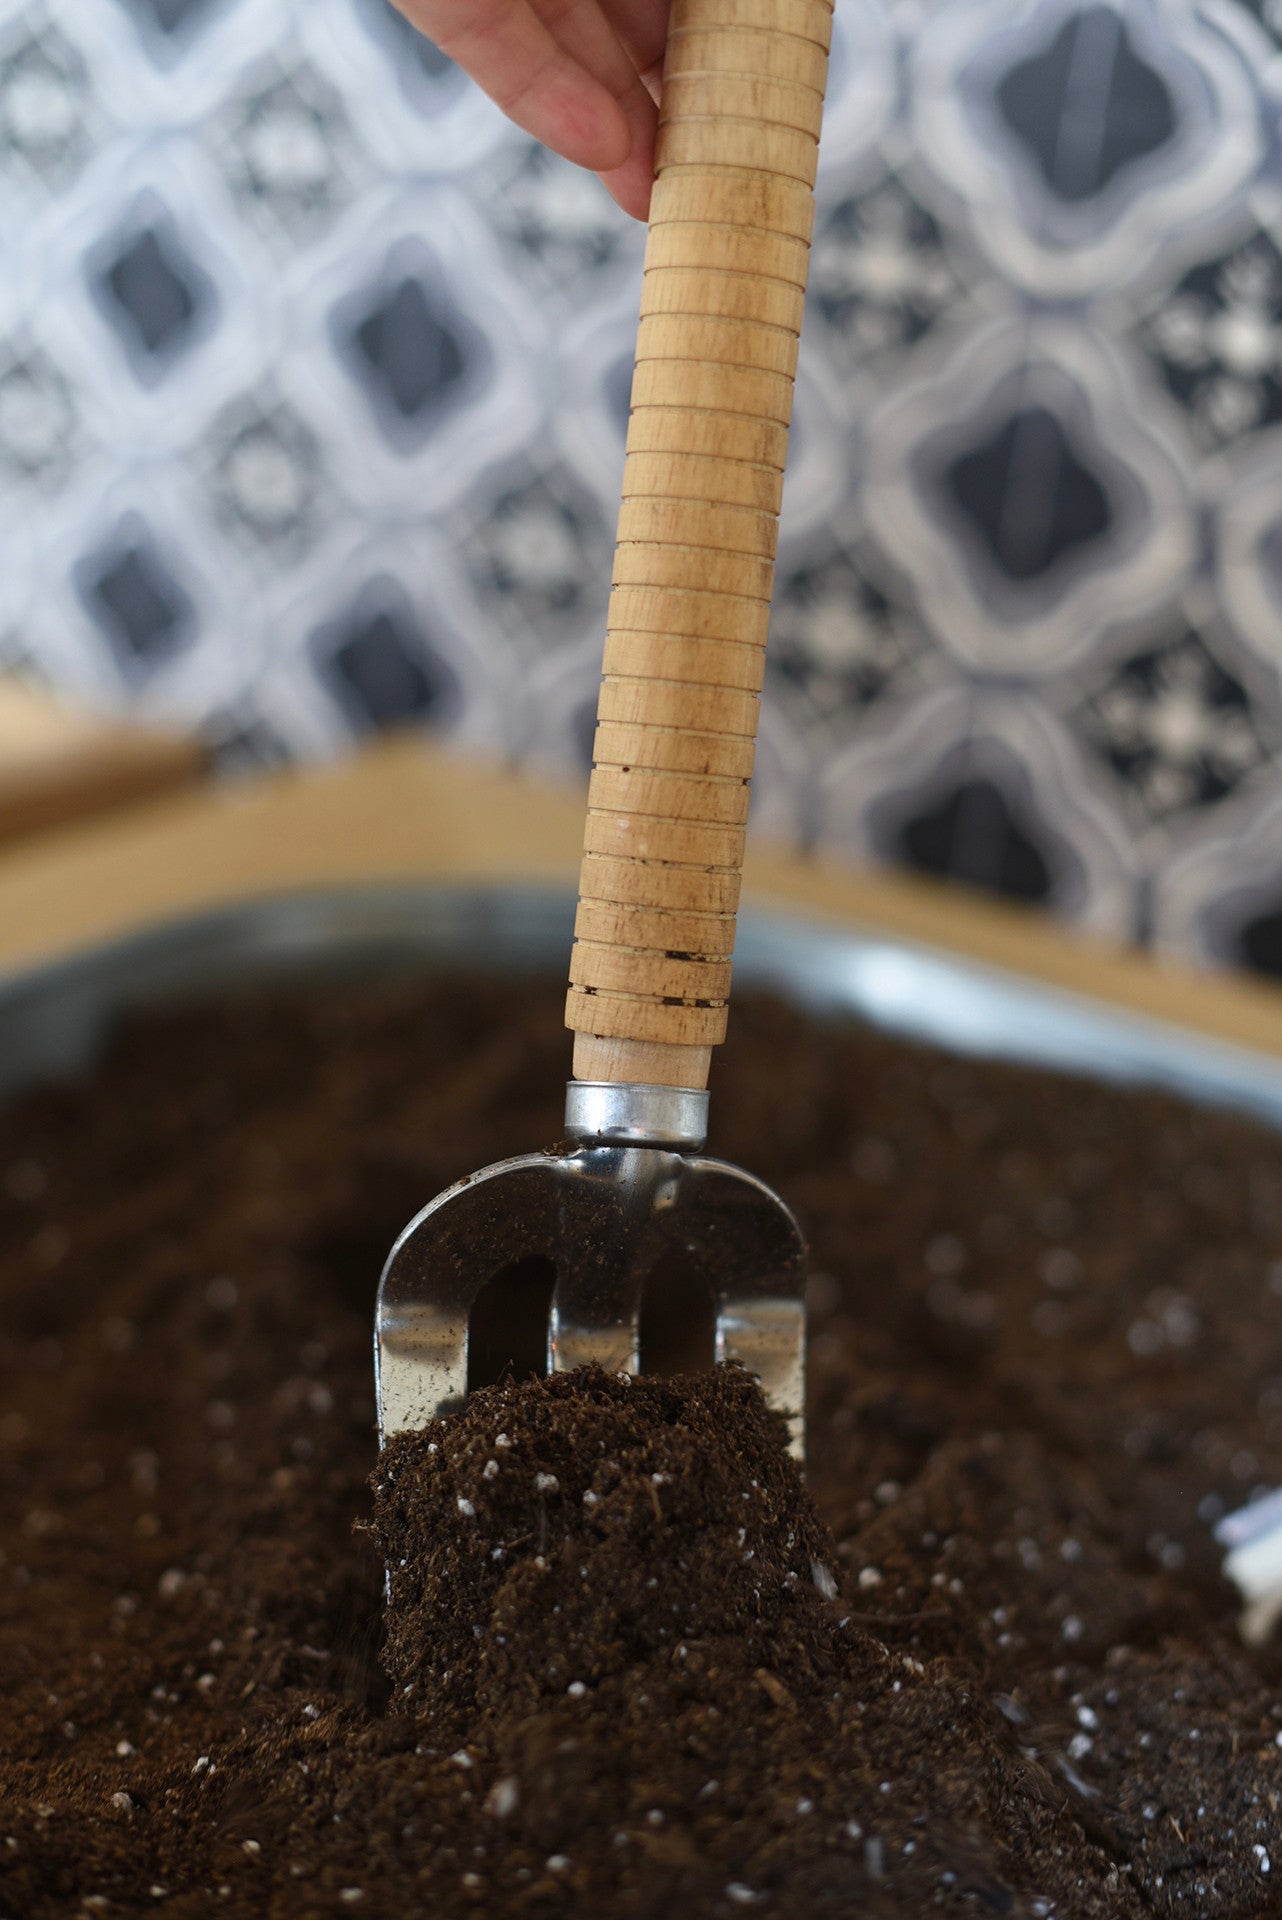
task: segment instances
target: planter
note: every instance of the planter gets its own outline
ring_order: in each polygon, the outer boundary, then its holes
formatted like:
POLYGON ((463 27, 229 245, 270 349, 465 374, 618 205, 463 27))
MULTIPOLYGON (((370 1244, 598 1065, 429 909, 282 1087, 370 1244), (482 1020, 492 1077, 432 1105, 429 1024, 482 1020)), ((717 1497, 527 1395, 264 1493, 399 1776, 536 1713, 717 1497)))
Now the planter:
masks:
POLYGON ((284 897, 151 932, 0 987, 3 1397, 0 1670, 8 1731, 0 1771, 0 1912, 64 1912, 765 1914, 1266 1912, 1279 1833, 1276 1655, 1244 1655, 1211 1528, 1282 1465, 1282 1064, 919 948, 765 917, 743 923, 732 1039, 714 1082, 714 1148, 778 1182, 814 1245, 810 1494, 800 1491, 745 1380, 500 1382, 456 1420, 383 1456, 368 1538, 374 1447, 368 1336, 379 1262, 402 1219, 457 1172, 555 1135, 567 1050, 558 1015, 570 902, 517 890, 377 888, 284 897), (379 1647, 384 1563, 393 1569, 386 1647, 379 1647))

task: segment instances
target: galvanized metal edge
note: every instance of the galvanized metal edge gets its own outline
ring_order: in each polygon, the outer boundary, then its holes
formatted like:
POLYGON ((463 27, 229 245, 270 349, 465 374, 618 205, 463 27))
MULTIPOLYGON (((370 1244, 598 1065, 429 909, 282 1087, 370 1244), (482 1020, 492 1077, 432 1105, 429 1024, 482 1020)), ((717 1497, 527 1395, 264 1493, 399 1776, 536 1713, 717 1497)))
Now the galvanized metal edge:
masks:
MULTIPOLYGON (((541 888, 377 884, 278 895, 163 924, 0 981, 0 1097, 38 1080, 79 1073, 91 1062, 112 1022, 126 1009, 303 974, 360 976, 407 966, 452 967, 557 977, 566 965, 575 908, 571 893, 541 888)), ((735 962, 735 985, 770 985, 807 1010, 849 1012, 885 1029, 956 1052, 1044 1066, 1112 1082, 1160 1086, 1198 1102, 1241 1110, 1282 1129, 1282 1061, 1133 1014, 925 946, 751 910, 741 917, 735 962)))

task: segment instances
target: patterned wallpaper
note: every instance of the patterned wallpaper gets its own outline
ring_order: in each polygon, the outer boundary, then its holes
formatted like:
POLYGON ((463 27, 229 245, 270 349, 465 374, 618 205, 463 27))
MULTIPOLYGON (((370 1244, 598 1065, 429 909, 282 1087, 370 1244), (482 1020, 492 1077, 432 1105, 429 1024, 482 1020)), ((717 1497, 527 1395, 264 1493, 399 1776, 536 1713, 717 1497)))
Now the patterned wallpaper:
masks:
MULTIPOLYGON (((1109 936, 1282 972, 1282 0, 839 0, 813 269, 786 498, 755 816, 762 826, 865 859, 906 864, 1030 900, 1109 936)), ((382 0, 0 0, 0 656, 100 706, 197 723, 230 767, 334 752, 352 737, 413 717, 475 750, 545 768, 582 766, 588 750, 619 480, 643 236, 591 180, 534 148, 382 0)))

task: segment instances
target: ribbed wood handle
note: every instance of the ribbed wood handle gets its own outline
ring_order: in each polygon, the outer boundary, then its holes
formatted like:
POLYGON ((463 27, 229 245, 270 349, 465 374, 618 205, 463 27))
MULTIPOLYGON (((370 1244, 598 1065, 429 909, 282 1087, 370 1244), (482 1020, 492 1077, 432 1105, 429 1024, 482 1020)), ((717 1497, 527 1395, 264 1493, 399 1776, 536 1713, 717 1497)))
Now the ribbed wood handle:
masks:
POLYGON ((813 216, 813 189, 832 14, 831 0, 674 0, 667 52, 632 401, 567 1008, 578 1079, 704 1087, 713 1046, 723 1040, 784 468, 813 216))

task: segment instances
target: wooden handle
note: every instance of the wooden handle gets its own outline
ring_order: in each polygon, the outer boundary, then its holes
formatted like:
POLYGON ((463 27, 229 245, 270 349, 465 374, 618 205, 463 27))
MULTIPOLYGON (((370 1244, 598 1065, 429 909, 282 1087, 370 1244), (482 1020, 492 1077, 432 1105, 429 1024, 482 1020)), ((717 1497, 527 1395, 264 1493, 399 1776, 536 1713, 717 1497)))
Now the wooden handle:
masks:
POLYGON ((575 1034, 575 1078, 705 1087, 712 1047, 723 1039, 786 449, 813 216, 813 189, 832 14, 831 0, 674 0, 667 52, 623 488, 566 1017, 575 1034))

